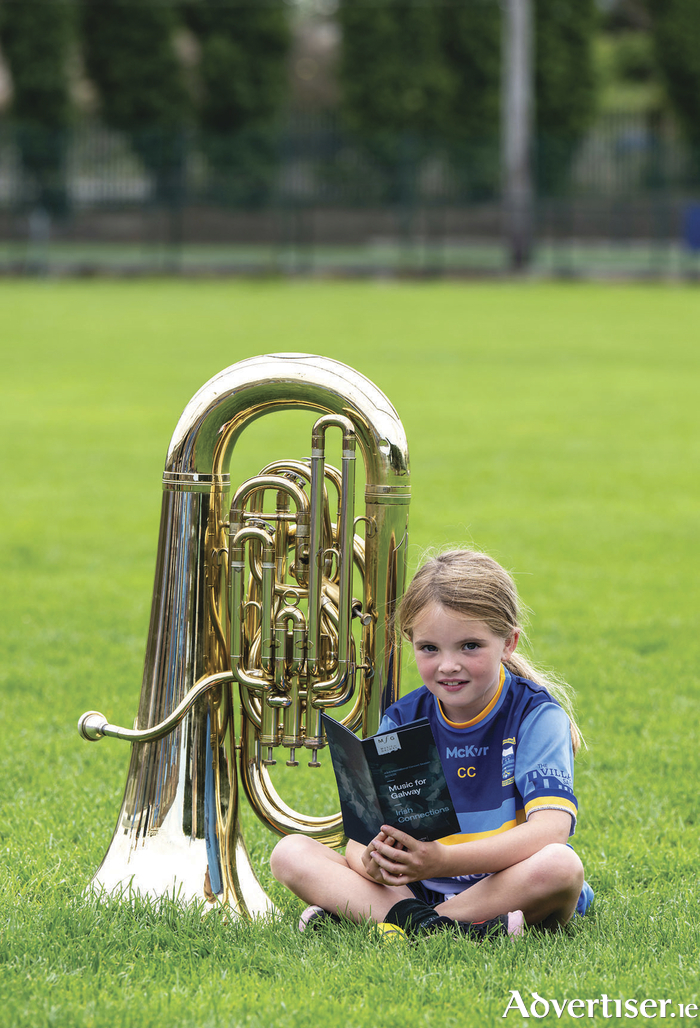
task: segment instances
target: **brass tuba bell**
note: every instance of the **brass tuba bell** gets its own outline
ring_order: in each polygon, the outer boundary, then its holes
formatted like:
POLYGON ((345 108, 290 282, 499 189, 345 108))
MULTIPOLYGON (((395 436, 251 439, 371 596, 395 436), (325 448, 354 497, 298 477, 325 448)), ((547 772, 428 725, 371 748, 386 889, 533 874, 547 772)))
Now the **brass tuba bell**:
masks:
POLYGON ((216 375, 189 401, 172 436, 163 476, 163 498, 154 590, 140 703, 134 730, 113 726, 99 712, 86 712, 77 723, 82 738, 93 741, 109 735, 133 742, 124 798, 112 842, 91 884, 98 890, 174 896, 184 902, 222 903, 239 915, 253 917, 272 911, 271 903, 256 878, 242 836, 238 806, 238 775, 254 812, 278 834, 301 832, 336 847, 344 841, 340 813, 318 816, 297 813, 277 793, 269 771, 281 752, 292 767, 304 753, 313 768, 325 743, 320 714, 338 707, 344 724, 365 736, 376 732, 383 710, 399 696, 400 652, 391 617, 404 588, 410 491, 407 442, 399 416, 382 392, 360 373, 332 359, 299 354, 272 354, 241 361, 216 375), (271 461, 230 495, 230 467, 242 430, 264 414, 291 409, 315 411, 308 458, 271 461), (355 510, 355 468, 358 449, 364 461, 365 493, 363 509, 355 510), (326 462, 326 436, 342 443, 341 468, 326 462))

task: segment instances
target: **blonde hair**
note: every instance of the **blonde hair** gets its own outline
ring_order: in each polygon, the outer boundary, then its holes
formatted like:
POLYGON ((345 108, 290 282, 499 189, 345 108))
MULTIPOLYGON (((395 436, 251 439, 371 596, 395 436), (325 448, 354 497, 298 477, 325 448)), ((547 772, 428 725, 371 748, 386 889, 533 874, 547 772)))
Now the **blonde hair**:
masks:
MULTIPOLYGON (((428 606, 437 604, 462 616, 482 621, 498 636, 504 639, 516 630, 522 633, 522 609, 514 579, 499 563, 486 554, 470 550, 450 550, 433 557, 420 567, 406 591, 397 612, 400 634, 410 642, 415 624, 428 606)), ((565 681, 534 666, 516 650, 503 664, 514 674, 526 678, 544 687, 561 705, 569 717, 573 749, 575 754, 584 742, 574 717, 571 689, 565 681)))

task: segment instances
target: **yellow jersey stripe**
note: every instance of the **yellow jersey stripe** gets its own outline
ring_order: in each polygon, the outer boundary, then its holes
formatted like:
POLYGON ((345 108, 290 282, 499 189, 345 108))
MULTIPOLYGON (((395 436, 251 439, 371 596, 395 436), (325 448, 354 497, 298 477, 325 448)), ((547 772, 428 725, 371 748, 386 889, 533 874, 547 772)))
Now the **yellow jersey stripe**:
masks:
POLYGON ((553 795, 538 797, 530 801, 525 804, 525 811, 528 816, 538 809, 561 809, 571 813, 576 820, 577 814, 577 808, 575 803, 565 798, 553 795))
POLYGON ((452 727, 460 729, 471 727, 487 717, 493 709, 497 702, 501 694, 505 680, 505 667, 501 664, 497 690, 492 698, 484 709, 472 719, 466 722, 459 723, 451 721, 445 714, 443 707, 438 699, 438 703, 441 713, 446 722, 452 727))
POLYGON ((505 823, 497 829, 482 832, 468 833, 462 833, 453 835, 437 840, 444 845, 456 845, 461 843, 483 839, 497 835, 509 830, 526 821, 525 811, 519 809, 516 813, 516 818, 505 823))

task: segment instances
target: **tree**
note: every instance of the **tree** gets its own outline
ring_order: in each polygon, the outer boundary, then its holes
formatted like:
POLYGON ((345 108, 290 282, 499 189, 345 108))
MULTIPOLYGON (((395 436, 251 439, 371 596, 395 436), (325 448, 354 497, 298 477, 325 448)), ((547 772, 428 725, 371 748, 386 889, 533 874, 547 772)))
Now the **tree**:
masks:
POLYGON ((449 152, 463 192, 469 197, 478 198, 493 195, 499 192, 500 127, 501 6, 492 0, 480 0, 476 2, 440 6, 443 58, 450 71, 451 88, 446 103, 446 136, 449 152))
POLYGON ((700 170, 700 8, 696 0, 648 0, 653 22, 653 36, 656 59, 665 82, 667 93, 683 130, 693 149, 695 167, 700 170))
POLYGON ((357 0, 341 0, 337 13, 342 33, 342 47, 340 67, 341 95, 341 112, 346 125, 371 155, 385 179, 385 197, 389 200, 403 198, 411 188, 411 174, 429 139, 444 138, 447 126, 447 102, 452 89, 452 72, 442 55, 439 3, 410 0, 379 0, 372 4, 357 0))
MULTIPOLYGON (((462 0, 458 3, 444 3, 439 0, 340 0, 338 16, 343 35, 341 67, 342 111, 346 122, 360 138, 371 141, 374 154, 388 167, 400 164, 400 146, 409 138, 445 142, 465 195, 475 197, 493 194, 499 189, 500 102, 501 86, 501 10, 498 0, 462 0)), ((535 59, 536 131, 540 140, 539 183, 545 192, 561 187, 568 173, 573 154, 595 111, 596 91, 592 46, 596 23, 596 0, 535 0, 535 59)))
POLYGON ((82 10, 82 20, 86 69, 99 94, 102 116, 106 124, 125 133, 147 169, 154 174, 158 199, 172 202, 179 192, 182 169, 182 134, 189 111, 189 101, 183 71, 174 48, 173 38, 177 23, 175 7, 167 3, 142 3, 124 4, 122 0, 85 0, 82 10))
POLYGON ((217 177, 219 197, 231 203, 261 203, 269 194, 278 160, 278 117, 285 95, 287 80, 287 59, 291 42, 287 5, 281 0, 269 0, 254 4, 236 0, 223 4, 218 0, 189 0, 184 9, 186 20, 202 45, 199 71, 202 93, 198 114, 203 149, 217 177))
POLYGON ((0 38, 12 77, 13 93, 12 116, 23 167, 30 180, 30 202, 54 214, 64 213, 67 206, 65 179, 65 159, 71 114, 67 68, 68 54, 73 34, 73 7, 64 1, 48 4, 21 0, 10 2, 5 1, 0 8, 0 38))
POLYGON ((545 194, 558 191, 566 181, 575 150, 594 116, 597 96, 592 46, 597 23, 596 0, 535 0, 535 114, 538 149, 537 178, 539 189, 545 194))

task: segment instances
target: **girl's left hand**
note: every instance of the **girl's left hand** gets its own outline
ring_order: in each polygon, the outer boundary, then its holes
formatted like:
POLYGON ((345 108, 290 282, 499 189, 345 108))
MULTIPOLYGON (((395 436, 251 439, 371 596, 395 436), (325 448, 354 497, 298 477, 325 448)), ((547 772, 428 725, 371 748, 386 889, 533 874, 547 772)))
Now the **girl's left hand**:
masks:
POLYGON ((391 826, 383 825, 380 834, 372 843, 371 858, 381 870, 384 884, 401 885, 420 880, 440 876, 441 855, 444 848, 437 842, 426 842, 420 841, 391 826))

